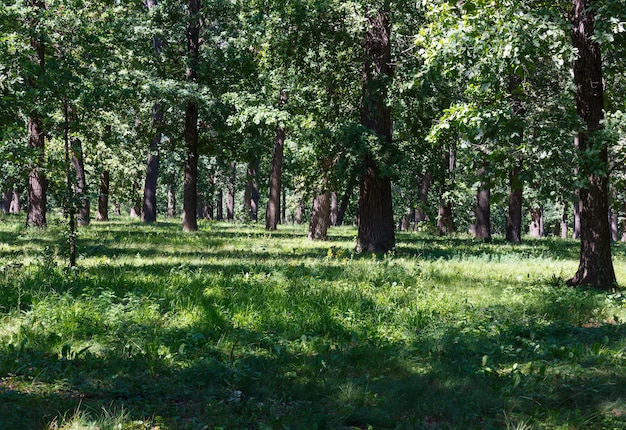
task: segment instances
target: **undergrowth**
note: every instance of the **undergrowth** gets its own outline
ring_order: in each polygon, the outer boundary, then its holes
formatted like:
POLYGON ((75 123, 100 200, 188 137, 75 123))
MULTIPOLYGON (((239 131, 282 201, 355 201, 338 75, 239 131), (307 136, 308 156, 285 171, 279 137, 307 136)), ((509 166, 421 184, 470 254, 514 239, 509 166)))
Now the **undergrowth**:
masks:
MULTIPOLYGON (((176 224, 143 225, 124 220, 95 224, 79 231, 79 268, 68 270, 62 254, 62 226, 36 231, 17 227, 18 219, 4 219, 0 225, 0 405, 0 429, 132 429, 273 428, 577 429, 626 429, 626 345, 624 325, 626 306, 622 295, 566 287, 564 279, 576 269, 576 241, 530 240, 516 247, 497 241, 483 245, 465 237, 437 238, 415 234, 399 234, 398 247, 386 256, 354 254, 354 229, 337 228, 328 242, 308 242, 304 228, 285 226, 271 234, 254 225, 202 223, 198 233, 182 234, 176 224)), ((615 245, 615 264, 619 282, 626 283, 626 263, 621 243, 615 245)))

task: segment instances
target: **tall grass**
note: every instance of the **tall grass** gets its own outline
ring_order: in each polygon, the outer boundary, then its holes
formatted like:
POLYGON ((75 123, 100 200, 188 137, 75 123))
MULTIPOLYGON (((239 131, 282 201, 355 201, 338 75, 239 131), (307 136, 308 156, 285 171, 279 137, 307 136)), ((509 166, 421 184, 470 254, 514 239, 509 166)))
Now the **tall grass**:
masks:
MULTIPOLYGON (((578 244, 574 241, 530 240, 520 246, 475 243, 469 237, 437 238, 415 234, 400 234, 396 251, 383 256, 354 254, 353 228, 335 228, 328 242, 308 242, 305 227, 285 226, 271 234, 254 225, 201 223, 198 233, 183 234, 175 223, 144 225, 123 219, 80 229, 78 269, 68 270, 63 257, 63 227, 56 224, 44 232, 24 229, 17 218, 0 220, 0 429, 148 428, 169 429, 233 428, 374 428, 483 429, 626 428, 625 333, 626 306, 621 295, 567 288, 563 280, 576 269, 578 244)), ((617 280, 626 283, 625 247, 615 244, 617 280)))

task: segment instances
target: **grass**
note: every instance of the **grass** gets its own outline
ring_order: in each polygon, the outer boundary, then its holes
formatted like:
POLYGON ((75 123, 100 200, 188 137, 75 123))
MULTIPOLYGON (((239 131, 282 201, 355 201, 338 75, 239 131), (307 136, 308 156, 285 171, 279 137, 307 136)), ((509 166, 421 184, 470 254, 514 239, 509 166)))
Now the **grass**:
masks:
MULTIPOLYGON (((563 281, 576 270, 578 245, 575 241, 529 240, 517 247, 498 240, 491 244, 476 243, 467 237, 440 238, 400 233, 396 250, 386 256, 354 255, 354 228, 333 229, 330 242, 308 242, 305 227, 284 226, 271 234, 252 224, 201 223, 198 233, 183 234, 176 223, 141 224, 121 219, 80 229, 80 268, 67 271, 62 255, 63 227, 58 222, 43 232, 24 228, 22 218, 4 217, 0 221, 0 428, 7 429, 332 429, 626 429, 626 303, 622 295, 567 288, 563 281)), ((619 283, 626 285, 626 246, 615 244, 614 260, 619 283)))

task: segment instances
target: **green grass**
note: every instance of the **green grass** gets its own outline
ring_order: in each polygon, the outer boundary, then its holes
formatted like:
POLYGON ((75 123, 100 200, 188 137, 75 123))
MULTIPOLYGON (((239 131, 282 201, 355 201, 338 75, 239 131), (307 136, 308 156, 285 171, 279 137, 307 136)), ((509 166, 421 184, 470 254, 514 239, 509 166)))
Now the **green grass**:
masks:
MULTIPOLYGON (((0 221, 0 430, 9 429, 353 429, 626 429, 626 303, 621 295, 567 288, 563 281, 577 269, 578 242, 544 239, 513 247, 497 239, 493 244, 476 243, 467 237, 437 238, 416 234, 398 234, 397 250, 385 256, 354 255, 355 229, 333 229, 328 242, 308 242, 305 227, 282 226, 278 232, 266 233, 260 226, 202 222, 197 233, 183 235, 178 224, 163 222, 148 226, 121 219, 80 229, 79 268, 67 271, 63 257, 63 227, 56 222, 44 232, 24 229, 22 218, 4 217, 0 221)), ((615 244, 614 260, 619 283, 626 285, 626 246, 615 244)))

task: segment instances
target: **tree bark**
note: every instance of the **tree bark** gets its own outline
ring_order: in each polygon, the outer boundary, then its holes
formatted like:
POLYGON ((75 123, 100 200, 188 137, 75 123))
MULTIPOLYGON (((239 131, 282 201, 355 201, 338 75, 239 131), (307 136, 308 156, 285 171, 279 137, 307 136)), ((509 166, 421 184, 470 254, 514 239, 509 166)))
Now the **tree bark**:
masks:
POLYGON ((426 211, 427 206, 428 202, 428 195, 430 187, 432 176, 429 171, 423 175, 419 181, 418 188, 418 206, 415 212, 415 223, 425 222, 427 218, 426 211))
POLYGON ((486 242, 490 242, 492 237, 491 232, 490 203, 490 194, 491 188, 490 183, 490 179, 488 175, 488 163, 484 162, 482 167, 478 171, 478 176, 480 183, 477 193, 476 222, 475 229, 475 238, 486 242))
MULTIPOLYGON (((274 148, 271 171, 269 181, 269 194, 266 212, 266 229, 271 231, 276 229, 280 222, 281 212, 281 190, 282 170, 284 147, 286 137, 286 133, 284 124, 278 124, 276 128, 274 143, 274 148)), ((288 99, 287 91, 281 90, 279 101, 280 106, 285 105, 288 99)))
MULTIPOLYGON (((188 100, 186 106, 184 137, 186 146, 186 156, 184 172, 184 182, 182 227, 183 231, 188 232, 196 231, 198 227, 197 222, 197 190, 199 146, 198 125, 198 103, 194 100, 188 100)), ((197 79, 197 70, 199 59, 199 47, 200 19, 199 15, 200 5, 200 0, 189 0, 188 5, 189 22, 186 34, 188 63, 186 73, 186 79, 192 82, 197 79)))
POLYGON ((9 214, 12 194, 12 187, 8 187, 3 194, 2 199, 2 212, 5 214, 9 214))
MULTIPOLYGON (((580 239, 580 232, 581 228, 580 217, 580 201, 578 197, 578 196, 575 199, 573 206, 574 222, 573 235, 571 236, 575 239, 580 239)), ((577 191, 577 195, 580 192, 578 191, 577 191)))
POLYGON ((176 215, 176 199, 175 188, 173 183, 169 183, 171 184, 168 186, 167 215, 169 219, 174 218, 176 215))
MULTIPOLYGON (((33 154, 32 160, 29 164, 28 185, 28 195, 27 216, 26 225, 41 228, 47 226, 46 212, 47 214, 47 182, 43 168, 44 160, 45 132, 43 128, 42 120, 36 112, 36 108, 34 108, 32 113, 28 119, 28 145, 33 154)), ((36 91, 38 87, 38 78, 42 78, 45 74, 45 46, 42 37, 32 36, 30 43, 31 47, 35 52, 35 57, 36 65, 35 69, 38 76, 34 76, 29 79, 29 86, 36 91)), ((33 0, 29 3, 34 7, 40 9, 45 9, 45 4, 43 1, 33 0)), ((35 105, 41 102, 36 98, 32 101, 35 105)), ((32 28, 36 28, 37 22, 32 22, 32 28)))
POLYGON ((98 204, 96 219, 98 221, 108 221, 109 217, 108 213, 109 197, 109 193, 110 175, 108 170, 103 170, 100 175, 99 181, 98 204))
POLYGON ((443 171, 447 173, 447 177, 442 182, 439 188, 439 196, 438 213, 437 226, 439 234, 442 235, 450 234, 455 230, 452 204, 449 200, 444 198, 445 191, 450 191, 445 189, 444 184, 448 184, 450 187, 454 186, 454 174, 456 167, 456 152, 453 146, 449 150, 444 152, 443 161, 444 162, 443 171))
POLYGON ((561 238, 563 239, 567 239, 568 237, 568 206, 569 205, 565 204, 563 206, 563 210, 561 220, 561 238))
POLYGON ((325 240, 327 237, 327 232, 330 225, 330 214, 331 192, 327 190, 319 193, 315 196, 309 226, 308 238, 311 240, 325 240))
POLYGON ((161 131, 160 129, 163 118, 163 113, 160 104, 155 102, 153 105, 152 124, 156 129, 155 134, 151 140, 149 147, 149 152, 147 160, 146 176, 144 186, 143 202, 142 221, 146 223, 152 223, 157 221, 157 193, 159 162, 159 148, 161 140, 161 131))
POLYGON ((331 192, 330 214, 330 225, 333 226, 337 226, 337 222, 339 206, 338 198, 337 194, 335 191, 331 192))
POLYGON ((343 225, 345 217, 346 212, 352 196, 356 182, 356 176, 351 176, 348 182, 348 184, 344 192, 340 203, 338 212, 336 225, 339 226, 343 225))
POLYGON ((217 195, 217 199, 216 206, 217 204, 216 211, 216 220, 221 221, 224 219, 223 214, 223 190, 219 188, 217 195))
MULTIPOLYGON (((368 26, 364 39, 364 65, 362 74, 363 88, 362 86, 361 124, 372 132, 388 148, 392 142, 392 130, 391 111, 387 104, 388 84, 392 77, 390 32, 391 28, 388 12, 382 10, 367 19, 368 26)), ((391 186, 391 179, 381 172, 380 167, 371 153, 366 153, 364 160, 365 172, 361 178, 359 196, 359 223, 356 248, 357 252, 369 252, 384 253, 395 247, 395 238, 391 186)))
POLYGON ((522 239, 522 220, 523 198, 523 182, 521 178, 521 167, 519 162, 513 168, 509 174, 509 189, 506 240, 511 243, 516 244, 520 244, 522 239))
POLYGON ((14 214, 19 214, 21 209, 20 198, 18 190, 14 187, 12 191, 12 195, 9 209, 9 213, 14 214))
POLYGON ((71 157, 72 163, 76 177, 75 192, 76 199, 80 202, 77 213, 78 226, 85 226, 90 224, 90 200, 88 194, 82 145, 81 139, 75 138, 70 140, 71 146, 71 157))
POLYGON ((602 69, 602 58, 599 43, 593 39, 594 31, 594 13, 590 7, 594 4, 594 0, 572 0, 572 9, 571 16, 573 45, 578 54, 573 66, 576 89, 576 99, 577 111, 586 126, 577 133, 579 157, 594 157, 580 163, 581 173, 588 179, 588 185, 579 190, 581 226, 581 242, 579 267, 574 277, 567 281, 568 285, 585 285, 606 290, 613 290, 617 284, 612 261, 610 234, 608 219, 608 152, 607 143, 601 137, 594 140, 593 136, 602 129, 604 99, 602 69))
POLYGON ((227 189, 228 187, 227 206, 227 221, 233 221, 235 216, 235 207, 236 171, 236 166, 235 162, 231 162, 229 166, 229 179, 227 189))
POLYGON ((540 206, 531 209, 531 223, 529 227, 529 234, 533 237, 537 238, 541 238, 545 236, 545 230, 543 208, 540 206))
POLYGON ((259 162, 258 157, 248 163, 246 178, 246 185, 244 195, 244 210, 249 219, 256 222, 258 218, 258 212, 259 194, 257 177, 259 168, 259 162))

